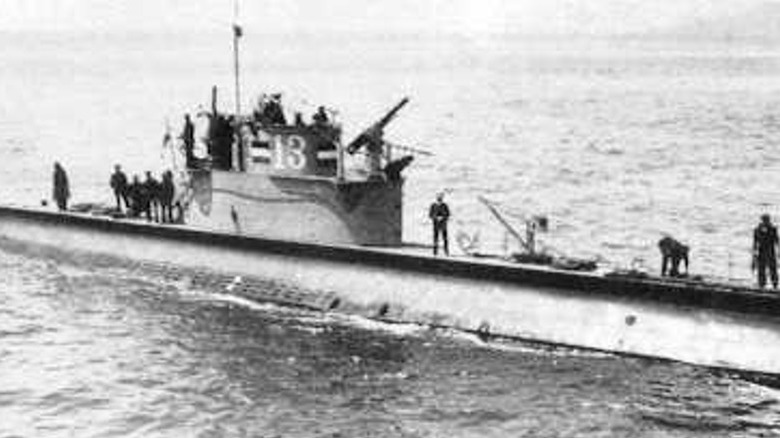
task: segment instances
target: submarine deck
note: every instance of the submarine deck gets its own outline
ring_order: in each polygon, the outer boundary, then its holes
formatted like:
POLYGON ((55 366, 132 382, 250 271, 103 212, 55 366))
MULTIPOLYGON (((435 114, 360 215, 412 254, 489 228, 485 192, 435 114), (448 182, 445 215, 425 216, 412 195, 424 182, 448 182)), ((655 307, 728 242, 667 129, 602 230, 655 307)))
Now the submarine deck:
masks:
POLYGON ((411 244, 396 248, 351 246, 312 242, 300 242, 225 233, 217 233, 184 225, 161 225, 134 220, 109 218, 80 213, 60 213, 37 209, 0 206, 0 218, 39 222, 44 225, 67 226, 110 233, 145 236, 164 240, 181 241, 238 250, 283 255, 289 257, 307 259, 320 259, 349 264, 371 266, 397 271, 408 271, 472 281, 496 282, 540 288, 562 294, 584 296, 608 295, 618 299, 640 300, 696 308, 708 308, 731 312, 769 316, 780 315, 780 294, 759 289, 742 284, 703 280, 675 279, 626 273, 597 271, 591 272, 563 270, 546 266, 518 263, 500 259, 462 256, 448 257, 434 257, 426 245, 411 244))

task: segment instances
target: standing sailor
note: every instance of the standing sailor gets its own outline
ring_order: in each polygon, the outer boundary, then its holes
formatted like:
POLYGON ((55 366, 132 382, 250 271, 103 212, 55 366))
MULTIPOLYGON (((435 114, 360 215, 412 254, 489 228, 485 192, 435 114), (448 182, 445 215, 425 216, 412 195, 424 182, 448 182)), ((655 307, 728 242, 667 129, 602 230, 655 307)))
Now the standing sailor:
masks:
POLYGON ((450 211, 448 206, 444 201, 444 193, 439 193, 436 198, 436 202, 432 203, 429 210, 429 218, 431 219, 433 227, 433 254, 437 256, 439 239, 440 235, 442 239, 442 247, 445 255, 449 255, 448 244, 447 223, 450 216, 450 211))
POLYGON ((769 214, 763 214, 759 225, 754 229, 753 256, 753 267, 758 269, 758 281, 759 287, 764 288, 766 281, 766 270, 769 270, 770 277, 773 287, 777 290, 778 280, 776 254, 776 246, 778 246, 778 238, 777 229, 771 222, 769 214))
POLYGON ((128 196, 127 192, 128 186, 128 181, 126 176, 122 170, 120 165, 116 163, 114 172, 111 176, 110 181, 110 185, 113 190, 115 196, 117 213, 122 211, 121 205, 123 200, 126 210, 129 210, 128 196))
POLYGON ((67 210, 67 203, 70 196, 69 181, 66 172, 59 162, 54 162, 53 185, 53 199, 56 201, 59 211, 63 211, 67 210))
POLYGON ((147 219, 156 222, 160 222, 160 214, 159 216, 160 208, 160 182, 153 177, 151 171, 146 171, 146 179, 144 184, 147 200, 145 205, 147 209, 147 219))
POLYGON ((184 145, 186 160, 186 165, 189 169, 194 166, 194 159, 195 133, 194 131, 195 129, 189 114, 185 114, 185 121, 182 133, 180 137, 183 141, 184 145))
POLYGON ((129 214, 130 217, 138 217, 144 210, 143 199, 145 190, 137 174, 133 176, 132 180, 127 189, 128 197, 130 201, 129 214))
POLYGON ((175 194, 175 186, 173 180, 173 175, 170 170, 166 170, 163 174, 160 189, 160 198, 159 200, 161 209, 162 223, 173 223, 172 207, 175 194))

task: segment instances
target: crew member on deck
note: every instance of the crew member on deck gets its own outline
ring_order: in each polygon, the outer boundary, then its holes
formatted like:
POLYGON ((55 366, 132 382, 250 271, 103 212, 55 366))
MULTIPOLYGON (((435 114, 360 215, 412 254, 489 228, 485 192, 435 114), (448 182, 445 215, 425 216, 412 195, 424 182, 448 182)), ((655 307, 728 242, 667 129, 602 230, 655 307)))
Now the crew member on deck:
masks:
POLYGON ((324 106, 319 106, 317 111, 312 117, 313 123, 314 121, 315 126, 320 126, 320 127, 328 125, 329 121, 329 118, 327 114, 326 110, 324 106))
POLYGON ((138 175, 133 175, 132 181, 128 188, 128 193, 131 203, 131 217, 137 217, 146 212, 148 216, 148 201, 144 184, 140 180, 138 175))
POLYGON ((444 193, 439 193, 436 198, 436 202, 432 203, 429 210, 429 218, 431 219, 433 227, 433 254, 438 255, 438 247, 439 239, 441 236, 442 242, 442 247, 445 255, 449 255, 448 244, 447 223, 450 216, 450 211, 448 206, 444 201, 444 193))
POLYGON ((160 189, 160 202, 162 221, 164 223, 173 223, 173 217, 172 213, 173 201, 175 194, 175 186, 173 180, 173 174, 169 169, 163 173, 160 189))
POLYGON ((683 244, 670 236, 666 236, 659 241, 658 245, 662 255, 662 266, 661 275, 666 276, 677 277, 681 276, 680 269, 679 271, 681 261, 685 263, 685 275, 688 275, 689 259, 689 247, 683 244), (667 268, 669 268, 668 273, 667 268))
POLYGON ((282 95, 278 93, 271 95, 271 100, 267 102, 267 103, 264 109, 264 116, 271 124, 280 125, 286 125, 286 119, 282 105, 281 100, 282 95))
POLYGON ((111 176, 110 181, 110 185, 113 190, 115 196, 117 213, 122 211, 121 205, 124 201, 125 209, 129 210, 128 196, 127 192, 128 186, 128 180, 120 165, 116 163, 114 172, 111 176))
POLYGON ((185 114, 185 121, 182 133, 180 137, 183 141, 184 145, 186 160, 186 166, 189 168, 194 166, 194 157, 195 135, 195 129, 189 114, 185 114))
POLYGON ((160 221, 159 209, 160 201, 160 182, 155 179, 150 171, 146 171, 146 179, 144 183, 146 193, 148 201, 146 205, 147 209, 147 220, 153 220, 156 222, 160 221))
POLYGON ((778 281, 776 253, 776 246, 778 246, 778 238, 777 229, 771 222, 770 216, 764 213, 761 217, 761 221, 754 231, 753 254, 753 268, 758 270, 758 281, 759 287, 763 288, 766 284, 766 271, 768 269, 773 288, 777 289, 778 281))
POLYGON ((67 205, 70 194, 69 183, 67 175, 64 169, 59 162, 54 162, 53 185, 53 197, 58 207, 59 211, 67 211, 67 205))
POLYGON ((258 102, 253 112, 253 116, 256 121, 262 124, 266 124, 270 123, 270 120, 266 118, 266 107, 269 100, 267 95, 264 93, 258 98, 258 102))

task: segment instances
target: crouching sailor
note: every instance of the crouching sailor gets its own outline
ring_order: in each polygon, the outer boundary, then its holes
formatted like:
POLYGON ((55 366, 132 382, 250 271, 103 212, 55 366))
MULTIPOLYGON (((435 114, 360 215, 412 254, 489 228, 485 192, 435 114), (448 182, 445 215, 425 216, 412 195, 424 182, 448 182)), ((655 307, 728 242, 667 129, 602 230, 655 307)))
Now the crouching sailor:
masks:
POLYGON ((685 275, 688 275, 689 259, 689 247, 683 244, 670 236, 666 236, 661 239, 658 244, 662 257, 662 266, 661 275, 666 276, 677 277, 681 276, 680 269, 680 263, 684 261, 685 267, 685 275))
POLYGON ((778 246, 778 236, 776 227, 772 223, 768 214, 761 215, 761 221, 754 231, 753 254, 753 269, 758 269, 758 281, 759 287, 763 288, 766 284, 766 272, 768 269, 773 288, 777 289, 778 284, 778 279, 775 247, 778 246))

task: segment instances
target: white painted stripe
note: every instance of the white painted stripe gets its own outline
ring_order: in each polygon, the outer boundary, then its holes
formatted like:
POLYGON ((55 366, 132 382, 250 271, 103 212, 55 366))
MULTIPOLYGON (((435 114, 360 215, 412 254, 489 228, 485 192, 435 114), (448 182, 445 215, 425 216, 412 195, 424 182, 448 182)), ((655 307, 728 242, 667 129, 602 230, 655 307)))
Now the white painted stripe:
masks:
POLYGON ((271 157, 271 153, 270 149, 253 147, 250 150, 251 156, 255 158, 265 158, 270 159, 271 157))
POLYGON ((325 160, 338 159, 338 152, 334 150, 330 150, 328 151, 318 151, 317 154, 317 159, 320 160, 325 160))

